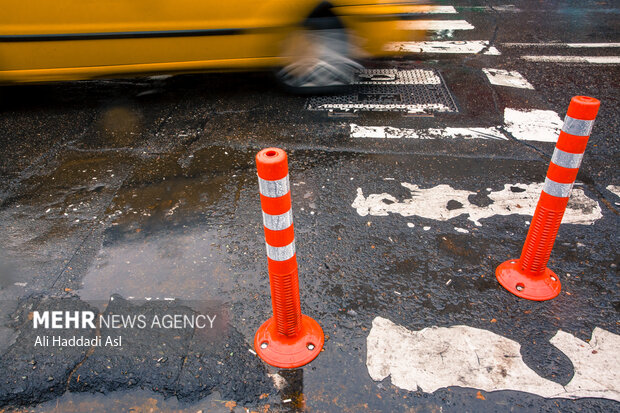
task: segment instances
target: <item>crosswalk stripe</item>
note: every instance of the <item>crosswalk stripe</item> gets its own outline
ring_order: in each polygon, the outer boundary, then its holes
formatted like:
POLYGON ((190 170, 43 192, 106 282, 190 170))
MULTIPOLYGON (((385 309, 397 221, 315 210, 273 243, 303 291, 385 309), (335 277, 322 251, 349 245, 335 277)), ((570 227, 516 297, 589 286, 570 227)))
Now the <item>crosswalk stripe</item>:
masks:
POLYGON ((534 62, 551 63, 575 63, 598 64, 620 64, 620 56, 537 56, 528 55, 520 57, 525 60, 534 62))
POLYGON ((487 128, 469 128, 449 127, 441 129, 437 128, 423 129, 415 130, 417 129, 400 128, 385 126, 362 126, 354 124, 350 124, 350 137, 355 138, 384 139, 452 139, 456 138, 473 139, 507 140, 508 138, 495 127, 487 128))
POLYGON ((404 14, 456 14, 458 13, 453 6, 435 6, 415 5, 410 6, 399 6, 398 10, 404 14))
MULTIPOLYGON (((465 218, 478 227, 489 224, 488 219, 497 216, 521 215, 526 219, 531 218, 545 184, 539 182, 528 184, 513 182, 504 184, 503 189, 494 191, 483 187, 473 190, 458 189, 446 184, 442 184, 428 188, 407 182, 401 182, 402 188, 397 189, 397 196, 384 192, 365 192, 358 186, 356 197, 351 205, 359 216, 381 216, 400 215, 404 217, 416 217, 444 222, 454 219, 465 218), (482 192, 493 202, 486 206, 481 206, 471 202, 471 197, 482 192), (449 208, 450 201, 457 201, 461 206, 456 209, 449 208)), ((603 217, 601 207, 598 201, 586 195, 582 188, 576 187, 571 194, 571 198, 562 222, 581 225, 592 225, 603 217)))
POLYGON ((571 43, 549 42, 542 42, 540 43, 502 43, 502 46, 509 47, 553 47, 576 48, 616 48, 620 47, 620 43, 571 43))
POLYGON ((488 41, 478 41, 435 41, 413 42, 392 42, 385 45, 385 50, 393 52, 416 53, 451 54, 472 54, 481 53, 487 55, 502 55, 496 47, 490 46, 488 41))
POLYGON ((410 21, 403 21, 399 22, 398 27, 401 30, 420 30, 431 31, 454 30, 472 30, 476 27, 464 20, 412 20, 410 21))
MULTIPOLYGON (((455 127, 420 129, 401 128, 386 126, 364 126, 350 123, 350 138, 379 139, 453 139, 457 138, 474 139, 509 140, 503 132, 500 126, 492 127, 455 127)), ((504 129, 517 140, 545 142, 556 142, 563 122, 556 112, 548 110, 528 109, 520 109, 504 108, 504 129)))

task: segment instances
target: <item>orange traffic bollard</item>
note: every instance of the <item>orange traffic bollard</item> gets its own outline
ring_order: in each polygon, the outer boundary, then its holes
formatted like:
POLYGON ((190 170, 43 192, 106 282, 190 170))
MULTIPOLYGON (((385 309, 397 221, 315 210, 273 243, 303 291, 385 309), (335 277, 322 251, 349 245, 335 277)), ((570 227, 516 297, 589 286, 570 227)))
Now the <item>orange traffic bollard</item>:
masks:
POLYGON ((258 330, 254 339, 254 346, 259 357, 269 364, 281 368, 294 368, 302 366, 313 360, 320 352, 324 343, 324 333, 316 321, 301 313, 298 277, 298 267, 296 257, 290 188, 289 182, 287 156, 283 150, 278 148, 267 148, 259 152, 256 156, 261 203, 268 261, 268 268, 271 290, 273 317, 266 321, 258 330))
POLYGON ((532 220, 521 255, 520 259, 506 261, 497 267, 496 276, 500 284, 510 292, 522 298, 538 301, 548 300, 556 297, 561 292, 561 284, 559 278, 547 265, 569 198, 570 193, 577 175, 600 104, 599 100, 589 97, 577 96, 572 98, 550 164, 543 189, 532 220))

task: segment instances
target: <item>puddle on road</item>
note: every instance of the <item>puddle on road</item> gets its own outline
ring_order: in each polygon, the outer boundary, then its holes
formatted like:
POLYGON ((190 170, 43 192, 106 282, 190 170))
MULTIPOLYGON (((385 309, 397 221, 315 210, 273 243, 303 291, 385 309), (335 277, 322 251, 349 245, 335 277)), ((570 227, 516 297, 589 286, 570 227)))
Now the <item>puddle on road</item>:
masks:
POLYGON ((128 168, 125 157, 118 157, 114 159, 107 156, 99 156, 85 157, 82 153, 68 152, 55 158, 48 166, 22 181, 18 190, 5 200, 0 211, 0 225, 3 229, 4 236, 0 241, 0 247, 7 259, 15 264, 15 281, 20 283, 10 287, 9 298, 21 295, 26 291, 39 291, 51 288, 69 261, 91 231, 99 226, 105 209, 126 173, 128 168))
POLYGON ((240 157, 217 156, 217 151, 212 150, 189 157, 185 165, 177 158, 155 160, 134 171, 127 185, 119 190, 106 213, 111 224, 105 232, 102 247, 83 279, 83 288, 78 292, 84 300, 105 300, 114 292, 128 299, 153 299, 176 298, 191 300, 200 300, 217 298, 230 291, 234 284, 229 266, 228 246, 230 222, 234 219, 240 192, 249 177, 244 171, 234 172, 240 165, 225 161, 240 157))
MULTIPOLYGON (((271 378, 278 391, 271 394, 265 393, 261 395, 259 399, 250 405, 245 406, 241 403, 225 398, 220 392, 216 391, 197 401, 181 401, 175 396, 166 398, 160 394, 147 390, 118 391, 106 393, 87 393, 67 392, 56 399, 27 408, 15 409, 18 413, 59 413, 122 412, 144 413, 171 412, 187 413, 191 412, 214 413, 231 412, 235 413, 282 412, 293 412, 312 411, 306 404, 312 400, 322 405, 331 401, 324 393, 324 383, 316 386, 315 392, 308 393, 304 383, 304 368, 280 370, 274 369, 271 378)), ((345 412, 358 411, 354 409, 344 408, 345 412)))
POLYGON ((229 400, 223 400, 217 392, 195 403, 186 403, 180 402, 174 397, 166 399, 162 395, 144 390, 127 392, 115 392, 107 394, 95 393, 66 393, 59 398, 27 409, 17 409, 16 412, 43 413, 77 413, 100 412, 127 412, 140 413, 171 412, 190 412, 217 413, 235 411, 245 412, 247 410, 236 406, 236 402, 229 400))
POLYGON ((213 298, 223 291, 228 291, 232 285, 219 238, 222 234, 205 228, 197 227, 190 230, 174 229, 153 236, 130 240, 121 240, 104 246, 96 258, 95 263, 83 278, 83 287, 78 294, 85 300, 103 300, 116 293, 128 299, 150 299, 179 298, 193 300, 213 298))

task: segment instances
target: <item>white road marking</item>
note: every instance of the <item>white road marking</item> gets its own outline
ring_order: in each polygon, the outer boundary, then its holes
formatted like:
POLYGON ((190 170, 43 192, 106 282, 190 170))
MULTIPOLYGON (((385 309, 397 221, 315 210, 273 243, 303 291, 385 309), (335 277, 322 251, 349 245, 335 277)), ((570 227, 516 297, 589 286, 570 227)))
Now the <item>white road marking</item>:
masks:
POLYGON ((411 20, 409 21, 400 21, 398 24, 398 30, 416 30, 433 31, 456 30, 472 30, 476 27, 464 20, 411 20))
MULTIPOLYGON (((357 188, 357 195, 351 206, 355 209, 360 216, 387 216, 391 214, 398 214, 406 217, 415 216, 442 221, 446 221, 459 216, 467 214, 469 219, 477 226, 482 226, 480 219, 489 218, 494 216, 521 215, 532 217, 544 184, 540 183, 524 184, 505 184, 503 190, 486 193, 493 203, 484 207, 473 204, 469 201, 469 197, 477 192, 456 189, 444 184, 425 189, 413 184, 402 182, 402 186, 410 191, 411 197, 406 199, 400 200, 394 196, 386 193, 364 195, 362 188, 357 188), (455 209, 447 207, 450 200, 460 203, 462 207, 455 209)), ((581 188, 574 188, 562 221, 563 223, 591 225, 603 216, 599 203, 585 195, 581 188)))
POLYGON ((410 6, 400 6, 399 9, 405 14, 456 14, 458 13, 453 6, 439 6, 414 5, 410 6))
POLYGON ((562 120, 556 112, 545 110, 524 110, 505 108, 504 113, 504 122, 507 131, 513 135, 516 139, 522 140, 546 142, 556 142, 563 124, 562 120))
POLYGON ((519 72, 515 71, 509 71, 500 69, 486 68, 481 69, 486 75, 490 83, 495 85, 502 86, 527 89, 535 89, 519 72))
POLYGON ((520 12, 521 10, 522 9, 518 9, 515 5, 497 5, 499 6, 487 7, 485 8, 488 10, 502 12, 520 12))
MULTIPOLYGON (((355 124, 350 124, 350 137, 355 138, 384 139, 453 139, 457 138, 472 139, 483 139, 508 140, 507 136, 497 127, 477 128, 478 127, 464 128, 449 127, 442 129, 435 128, 423 129, 399 128, 386 126, 363 126, 355 124)), ((519 140, 546 142, 556 142, 563 123, 557 112, 545 110, 504 108, 504 123, 506 131, 519 140)), ((408 107, 412 114, 417 110, 423 112, 428 105, 421 105, 417 107, 408 107)))
POLYGON ((590 342, 585 342, 561 330, 549 341, 571 360, 574 370, 574 375, 570 382, 565 386, 566 396, 570 398, 592 397, 607 398, 620 401, 620 376, 618 366, 620 366, 620 336, 597 327, 593 330, 590 342))
POLYGON ((596 327, 588 344, 561 330, 549 341, 570 359, 574 367, 574 376, 566 386, 543 378, 526 365, 522 358, 519 343, 489 331, 461 325, 449 327, 431 327, 416 331, 411 331, 379 316, 373 320, 371 332, 367 338, 367 367, 372 380, 380 381, 391 375, 392 385, 414 392, 419 387, 425 392, 432 393, 439 389, 452 386, 467 387, 486 391, 511 390, 526 392, 549 398, 571 398, 596 397, 620 401, 620 336, 596 327))
POLYGON ((620 197, 620 186, 616 185, 609 185, 605 188, 615 194, 616 196, 620 197))
POLYGON ((620 56, 532 56, 529 55, 520 57, 525 60, 536 62, 555 63, 575 63, 598 64, 620 64, 620 56))
POLYGON ((620 47, 620 43, 571 43, 549 42, 543 42, 541 43, 502 43, 502 46, 509 47, 555 47, 578 48, 615 48, 620 47))
POLYGON ((284 388, 287 384, 287 382, 285 378, 277 373, 272 374, 268 373, 267 375, 272 379, 275 387, 280 390, 284 388))
MULTIPOLYGON (((606 188, 607 190, 611 192, 615 195, 620 198, 620 186, 614 185, 608 185, 606 188)), ((615 205, 620 205, 620 202, 615 202, 615 205)))
POLYGON ((175 75, 156 75, 152 76, 149 76, 148 79, 153 80, 165 80, 169 78, 171 78, 175 75))
POLYGON ((437 14, 457 14, 457 13, 456 9, 452 6, 431 6, 433 7, 430 13, 437 14))
POLYGON ((399 128, 383 126, 362 126, 354 124, 350 124, 350 134, 352 138, 396 139, 452 139, 456 138, 473 139, 486 139, 505 140, 509 139, 495 127, 487 128, 459 128, 449 127, 442 129, 437 129, 433 128, 427 129, 415 129, 399 128))
POLYGON ((384 47, 386 51, 396 52, 415 53, 455 54, 474 54, 479 53, 488 48, 483 54, 488 55, 502 55, 496 47, 489 47, 489 41, 425 41, 423 42, 393 42, 387 43, 384 47))

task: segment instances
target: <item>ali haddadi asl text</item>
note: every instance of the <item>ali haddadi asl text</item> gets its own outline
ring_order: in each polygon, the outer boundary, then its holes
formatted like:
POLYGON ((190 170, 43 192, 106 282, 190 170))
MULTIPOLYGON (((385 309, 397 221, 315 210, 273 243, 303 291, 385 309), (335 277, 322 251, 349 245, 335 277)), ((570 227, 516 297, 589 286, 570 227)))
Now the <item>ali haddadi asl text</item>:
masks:
POLYGON ((60 336, 53 336, 41 335, 36 338, 34 345, 36 347, 100 347, 104 346, 109 347, 118 347, 122 346, 122 337, 120 336, 115 337, 107 336, 104 341, 101 336, 97 336, 90 338, 79 336, 73 336, 68 338, 60 336))

